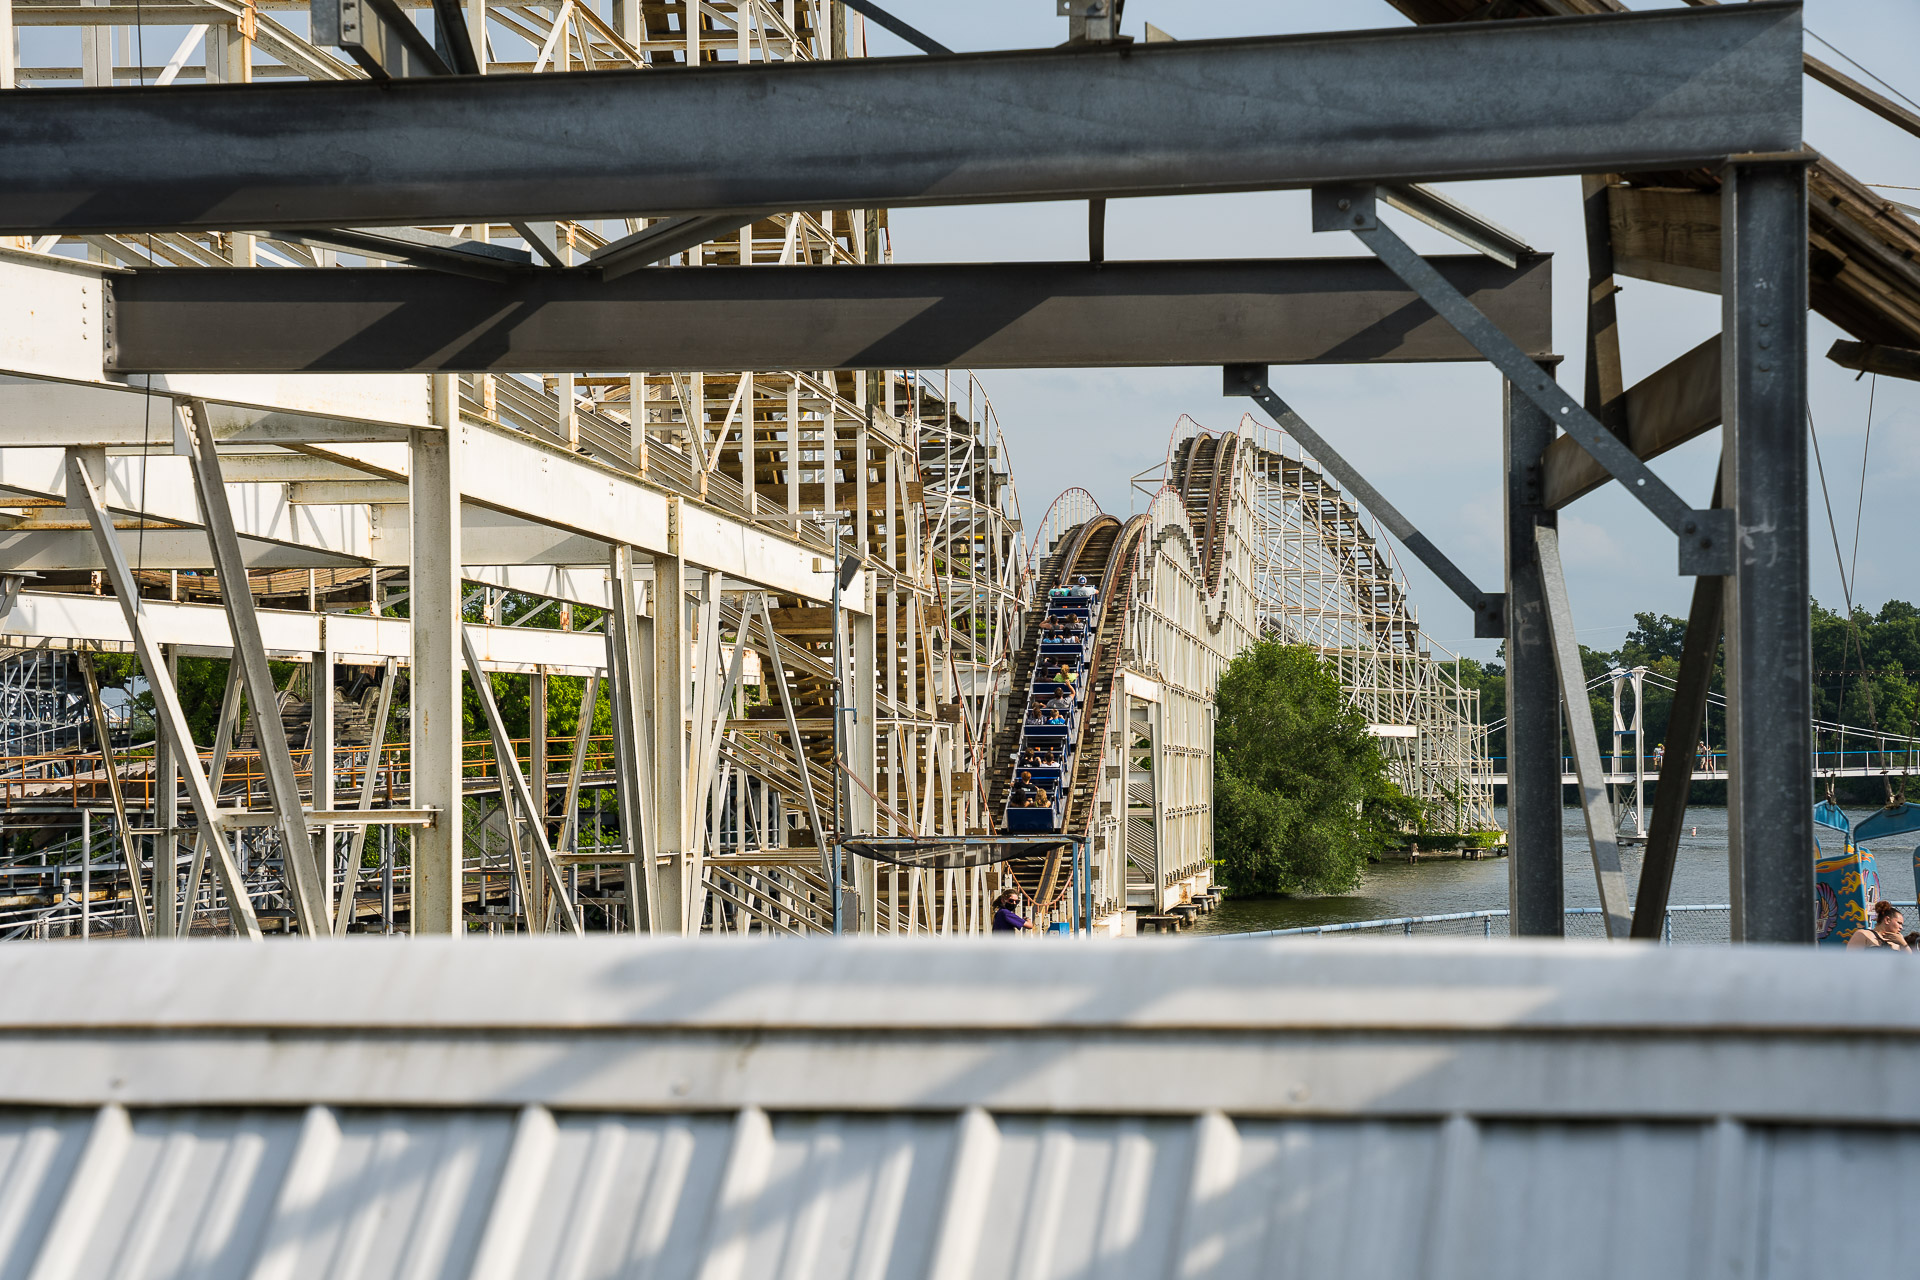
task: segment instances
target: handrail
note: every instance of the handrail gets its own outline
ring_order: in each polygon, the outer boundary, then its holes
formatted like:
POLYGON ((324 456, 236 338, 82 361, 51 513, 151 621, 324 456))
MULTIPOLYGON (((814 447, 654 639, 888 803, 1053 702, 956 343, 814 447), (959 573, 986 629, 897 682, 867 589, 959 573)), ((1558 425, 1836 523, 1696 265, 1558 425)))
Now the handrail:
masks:
MULTIPOLYGON (((1321 925, 1298 926, 1282 929, 1208 934, 1202 937, 1214 939, 1236 939, 1290 936, 1317 936, 1325 934, 1400 928, 1410 935, 1414 926, 1472 920, 1488 922, 1509 917, 1510 909, 1499 908, 1472 911, 1396 917, 1321 925)), ((1662 933, 1671 941, 1671 916, 1679 914, 1731 911, 1730 903, 1669 905, 1666 909, 1668 927, 1662 933)), ((1596 916, 1601 914, 1601 907, 1565 907, 1565 916, 1596 916)), ((1917 907, 1912 901, 1895 901, 1892 905, 1903 909, 1917 907)))
MULTIPOLYGON (((100 751, 0 757, 0 809, 16 804, 105 803, 109 788, 100 751)), ((151 744, 143 744, 128 750, 115 750, 114 757, 128 801, 140 807, 152 807, 155 789, 151 744)), ((410 791, 410 742, 387 743, 382 749, 377 774, 382 779, 381 793, 388 806, 410 791)), ((258 749, 232 749, 227 753, 222 790, 245 792, 265 785, 266 775, 258 749)), ((471 739, 463 744, 463 777, 473 781, 497 781, 501 775, 490 739, 471 739)), ((335 786, 340 792, 360 788, 367 773, 367 744, 335 748, 335 786)), ((560 765, 549 769, 549 786, 564 785, 574 740, 571 735, 548 738, 548 760, 560 765)), ((584 767, 590 774, 613 769, 612 735, 591 735, 584 767)), ((308 792, 312 783, 311 749, 292 750, 296 776, 308 792)), ((530 738, 512 739, 513 754, 523 772, 531 768, 530 738)), ((201 752, 203 766, 211 768, 211 752, 201 752)))

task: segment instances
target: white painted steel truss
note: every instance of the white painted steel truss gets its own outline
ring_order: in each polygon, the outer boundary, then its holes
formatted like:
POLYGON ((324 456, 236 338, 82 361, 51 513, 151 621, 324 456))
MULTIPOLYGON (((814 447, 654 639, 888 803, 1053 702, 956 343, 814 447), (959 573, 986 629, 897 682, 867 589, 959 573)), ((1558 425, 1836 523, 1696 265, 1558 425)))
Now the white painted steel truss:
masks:
MULTIPOLYGON (((329 243, 324 234, 225 232, 0 240, 0 571, 8 572, 0 644, 14 650, 151 651, 154 663, 242 654, 238 614, 258 618, 260 658, 304 667, 278 695, 313 726, 277 777, 301 779, 288 822, 316 821, 323 879, 296 914, 307 933, 393 925, 397 910, 413 932, 577 927, 806 932, 828 927, 827 847, 837 833, 954 834, 984 825, 984 755, 1029 574, 1002 439, 976 383, 947 373, 561 371, 543 375, 116 376, 106 371, 105 280, 126 269, 229 266, 314 270, 378 262, 409 270, 409 243, 457 241, 572 265, 669 220, 440 226, 329 243), (614 733, 544 741, 464 748, 462 634, 500 696, 543 708, 585 686, 611 698, 614 733), (410 743, 334 744, 334 680, 371 664, 384 706, 401 671, 410 743), (213 443, 247 593, 223 595, 187 447, 195 423, 213 443), (131 614, 97 592, 117 553, 145 598, 131 614), (108 546, 70 485, 75 458, 94 475, 108 546), (850 552, 863 562, 832 611, 834 564, 850 552), (381 878, 369 895, 359 864, 370 825, 381 878), (366 792, 367 817, 339 817, 334 791, 366 792)), ((0 87, 363 78, 342 51, 309 42, 298 3, 54 6, 0 5, 0 87)), ((819 0, 530 5, 474 0, 461 6, 486 74, 864 57, 863 19, 819 0)), ((671 254, 672 265, 863 263, 891 258, 883 209, 770 214, 671 254)), ((998 880, 989 873, 882 869, 858 865, 849 927, 890 932, 981 932, 998 880)), ((55 882, 85 864, 27 882, 0 907, 0 927, 39 936, 110 929, 124 885, 76 896, 55 882)), ((168 805, 143 754, 131 761, 10 762, 8 805, 85 807, 102 770, 168 805)), ((228 840, 271 925, 294 863, 237 813, 228 840)), ((204 757, 215 778, 230 748, 247 761, 218 804, 256 805, 276 751, 250 755, 237 707, 204 757)), ((178 927, 218 927, 221 891, 202 894, 196 862, 178 927)), ((165 837, 141 837, 149 890, 172 901, 165 837)))

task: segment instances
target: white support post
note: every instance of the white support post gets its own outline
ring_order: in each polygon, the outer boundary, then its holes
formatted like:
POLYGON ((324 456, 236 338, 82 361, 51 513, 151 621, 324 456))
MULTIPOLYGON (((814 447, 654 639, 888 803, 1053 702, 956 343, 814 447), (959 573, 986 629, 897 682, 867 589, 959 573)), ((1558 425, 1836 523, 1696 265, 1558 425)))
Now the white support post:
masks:
MULTIPOLYGON (((154 937, 165 938, 175 934, 178 841, 174 833, 178 825, 177 758, 167 735, 157 733, 154 781, 154 824, 157 829, 153 840, 152 920, 154 937)), ((174 646, 164 646, 163 651, 169 678, 178 686, 178 655, 174 646)))
POLYGON ((301 933, 311 938, 331 935, 330 901, 314 851, 255 604, 246 584, 247 577, 206 406, 194 401, 186 425, 193 478, 220 582, 222 603, 232 635, 233 654, 241 666, 269 796, 281 841, 284 873, 301 933))
POLYGON ((652 793, 656 808, 658 845, 654 853, 668 862, 658 884, 659 932, 682 932, 688 821, 686 787, 689 771, 687 740, 690 685, 684 585, 685 559, 679 554, 678 519, 680 505, 677 499, 671 503, 670 553, 652 555, 654 575, 652 620, 654 660, 654 728, 652 793))
MULTIPOLYGON (((521 771, 486 674, 464 625, 461 630, 462 655, 494 744, 502 791, 502 815, 508 827, 517 878, 528 884, 544 875, 548 884, 547 895, 558 907, 568 932, 579 934, 581 929, 549 842, 542 813, 530 825, 536 867, 529 873, 517 841, 512 834, 516 826, 514 811, 516 803, 522 815, 535 815, 535 799, 521 771)), ((547 932, 545 916, 533 914, 532 900, 537 896, 530 892, 525 895, 529 933, 547 932)))
POLYGON ((113 752, 110 723, 103 707, 96 675, 90 654, 82 650, 79 658, 93 725, 100 750, 102 769, 107 782, 114 815, 116 837, 121 846, 124 864, 130 882, 130 899, 136 931, 143 938, 155 936, 148 903, 148 896, 143 885, 138 848, 113 752))
MULTIPOLYGON (((538 826, 545 841, 547 813, 550 806, 547 726, 548 720, 547 705, 548 677, 544 669, 529 674, 529 788, 534 801, 534 809, 527 814, 528 821, 538 826)), ((528 921, 542 921, 542 928, 548 916, 548 880, 541 875, 532 878, 528 921)))
MULTIPOLYGON (((857 835, 877 834, 876 790, 877 778, 877 631, 873 614, 848 613, 852 631, 851 708, 850 722, 846 727, 846 759, 850 777, 847 823, 849 833, 857 835)), ((859 932, 878 932, 877 869, 871 858, 855 858, 854 881, 862 907, 859 932)), ((870 571, 866 573, 864 599, 871 601, 876 597, 877 575, 870 571)))
MULTIPOLYGON (((312 806, 315 810, 332 811, 335 807, 334 748, 334 699, 332 675, 332 655, 326 632, 326 619, 320 618, 322 648, 312 654, 310 668, 310 716, 308 741, 310 762, 312 806)), ((323 824, 316 831, 320 880, 325 896, 331 901, 336 897, 335 859, 335 827, 323 824)))
MULTIPOLYGON (((361 811, 371 811, 375 797, 396 676, 396 663, 389 658, 386 662, 372 727, 358 805, 361 811)), ((335 935, 344 935, 354 916, 357 884, 369 824, 356 825, 348 838, 344 872, 335 917, 335 935)))
POLYGON ((412 932, 416 935, 461 935, 463 837, 461 635, 460 427, 454 379, 448 375, 432 376, 432 416, 440 429, 416 431, 411 442, 409 482, 411 553, 410 573, 412 805, 437 811, 433 825, 415 830, 412 842, 412 932))
POLYGON ((643 672, 647 645, 638 616, 638 592, 633 573, 633 549, 616 544, 610 551, 611 607, 607 622, 609 689, 615 744, 616 785, 623 835, 629 851, 628 894, 631 925, 635 932, 655 933, 660 916, 656 850, 656 812, 650 783, 643 672))

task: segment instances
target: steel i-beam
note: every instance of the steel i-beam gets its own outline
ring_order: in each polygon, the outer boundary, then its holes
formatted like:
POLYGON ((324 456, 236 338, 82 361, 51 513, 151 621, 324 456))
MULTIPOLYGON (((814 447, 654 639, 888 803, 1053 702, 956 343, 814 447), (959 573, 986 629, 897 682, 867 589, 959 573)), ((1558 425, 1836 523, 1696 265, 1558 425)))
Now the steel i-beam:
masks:
POLYGON ((1732 513, 1717 509, 1694 510, 1641 460, 1630 447, 1591 414, 1468 300, 1455 290, 1378 217, 1376 191, 1371 185, 1315 188, 1313 196, 1314 231, 1349 231, 1452 325, 1517 387, 1679 537, 1679 572, 1694 575, 1719 575, 1732 571, 1734 534, 1732 513))
POLYGON ((1513 936, 1560 936, 1564 934, 1564 874, 1561 827, 1562 796, 1560 699, 1551 646, 1535 529, 1557 518, 1542 502, 1539 456, 1555 430, 1544 412, 1509 383, 1504 383, 1506 630, 1507 747, 1510 932, 1513 936))
POLYGON ((1229 365, 1224 368, 1224 388, 1227 395, 1244 395, 1256 401, 1282 429, 1299 441, 1312 457, 1456 595, 1473 612, 1476 638, 1500 638, 1504 633, 1504 595, 1482 591, 1444 553, 1272 389, 1267 368, 1257 365, 1229 365))
POLYGON ((565 75, 463 76, 277 85, 50 89, 19 95, 0 119, 0 234, 398 225, 1084 199, 1325 185, 1676 169, 1801 145, 1802 34, 1799 4, 1757 3, 1698 9, 1251 39, 1163 42, 944 56, 565 75))
POLYGON ((1806 155, 1730 163, 1723 178, 1722 309, 1724 410, 1729 435, 1723 470, 1740 537, 1726 604, 1732 938, 1752 942, 1812 942, 1815 928, 1813 871, 1810 592, 1806 402, 1808 274, 1806 155))

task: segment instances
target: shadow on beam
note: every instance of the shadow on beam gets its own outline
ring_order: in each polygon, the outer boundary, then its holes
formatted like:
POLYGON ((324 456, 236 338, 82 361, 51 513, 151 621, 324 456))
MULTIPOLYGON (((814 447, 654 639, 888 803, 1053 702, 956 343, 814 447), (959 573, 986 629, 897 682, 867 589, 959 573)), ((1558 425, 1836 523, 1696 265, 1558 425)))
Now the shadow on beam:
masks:
MULTIPOLYGON (((1463 361, 1482 357, 1376 260, 1350 257, 1300 260, 835 267, 725 267, 635 271, 608 282, 589 270, 533 271, 500 283, 419 270, 280 271, 171 269, 118 276, 110 281, 113 343, 107 359, 114 372, 499 372, 642 367, 655 371, 910 368, 1106 367, 1463 361)), ((1551 258, 1534 257, 1511 269, 1477 255, 1434 258, 1437 267, 1530 354, 1550 352, 1551 258)))

